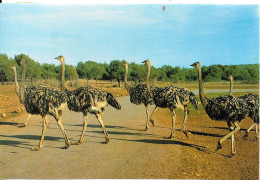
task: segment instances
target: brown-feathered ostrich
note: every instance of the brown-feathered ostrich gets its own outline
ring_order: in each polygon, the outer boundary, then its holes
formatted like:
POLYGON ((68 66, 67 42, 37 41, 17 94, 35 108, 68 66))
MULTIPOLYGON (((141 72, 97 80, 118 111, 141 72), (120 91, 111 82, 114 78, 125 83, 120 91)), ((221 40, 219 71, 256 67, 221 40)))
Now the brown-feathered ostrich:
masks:
POLYGON ((81 144, 83 141, 84 135, 87 127, 88 121, 87 113, 93 114, 96 116, 104 132, 105 138, 106 139, 105 143, 109 143, 109 136, 105 128, 102 118, 102 113, 104 112, 105 108, 108 104, 117 109, 121 109, 121 106, 117 100, 111 93, 107 92, 91 87, 81 87, 76 89, 72 91, 70 91, 66 88, 65 87, 65 77, 64 79, 65 73, 64 75, 65 69, 65 61, 63 56, 58 56, 56 59, 60 61, 62 65, 62 75, 61 88, 63 88, 65 93, 66 93, 68 100, 67 102, 69 110, 76 112, 82 112, 83 114, 83 129, 81 135, 81 136, 78 142, 72 143, 75 145, 81 144))
MULTIPOLYGON (((152 90, 157 87, 151 86, 150 86, 147 84, 142 83, 135 86, 131 86, 128 82, 127 80, 128 70, 128 63, 126 62, 124 63, 125 71, 124 82, 125 88, 127 91, 130 97, 130 102, 137 105, 143 104, 145 106, 147 118, 146 122, 146 126, 145 130, 147 130, 149 128, 149 124, 148 122, 150 121, 154 127, 154 121, 150 119, 150 112, 149 105, 155 104, 153 102, 153 100, 151 94, 151 88, 152 90)), ((150 64, 148 61, 147 70, 147 76, 146 81, 149 82, 150 70, 150 64)), ((145 63, 145 60, 144 62, 141 63, 145 63)))
MULTIPOLYGON (((150 116, 150 119, 159 107, 162 108, 169 108, 171 112, 172 120, 172 127, 171 134, 169 138, 171 138, 175 136, 175 114, 174 109, 179 108, 183 109, 184 111, 184 120, 181 129, 181 130, 188 138, 188 135, 185 129, 185 124, 187 117, 188 113, 188 109, 187 106, 190 101, 197 110, 198 108, 198 103, 194 93, 191 91, 189 91, 185 88, 170 86, 162 88, 150 86, 151 92, 151 96, 153 101, 156 106, 153 112, 150 116)), ((150 66, 150 62, 151 61, 147 60, 143 62, 147 65, 147 68, 151 67, 150 66)), ((149 81, 147 81, 147 85, 149 89, 149 81)), ((148 77, 151 74, 147 74, 148 77)))
MULTIPOLYGON (((17 79, 17 75, 16 66, 12 66, 11 69, 13 69, 14 73, 14 74, 15 90, 17 95, 19 98, 20 103, 22 104, 24 103, 22 99, 22 97, 20 93, 21 93, 20 88, 20 86, 17 79)), ((25 127, 28 123, 31 116, 31 114, 28 114, 28 115, 25 122, 21 125, 18 126, 20 127, 25 127)))
POLYGON ((245 117, 249 115, 249 106, 247 102, 245 100, 231 96, 220 96, 216 98, 208 99, 205 95, 203 90, 202 79, 201 67, 199 62, 190 65, 197 69, 198 73, 199 90, 199 94, 201 102, 205 110, 209 117, 213 120, 221 121, 222 120, 226 121, 229 129, 231 133, 229 133, 218 141, 218 147, 217 145, 216 151, 222 148, 222 143, 228 139, 230 136, 231 138, 231 154, 234 155, 236 151, 235 148, 234 141, 235 143, 234 135, 236 132, 240 130, 239 124, 238 123, 242 121, 245 117))
POLYGON ((41 115, 43 120, 43 124, 42 133, 39 145, 31 150, 40 150, 43 146, 44 138, 49 122, 50 121, 46 118, 48 114, 54 117, 56 120, 61 130, 64 137, 65 143, 65 149, 69 148, 70 143, 67 137, 63 127, 61 119, 62 113, 62 108, 66 105, 67 97, 65 93, 54 89, 50 89, 42 86, 40 87, 33 86, 29 86, 25 89, 24 90, 25 72, 25 60, 23 59, 22 58, 18 64, 22 67, 22 84, 20 89, 21 99, 23 103, 25 106, 26 111, 30 114, 34 114, 41 115))
MULTIPOLYGON (((249 108, 249 116, 253 121, 254 122, 252 126, 249 127, 245 133, 245 134, 243 138, 247 138, 248 137, 248 133, 255 127, 255 132, 256 138, 259 138, 258 129, 259 117, 259 95, 250 93, 249 94, 237 97, 238 98, 245 100, 248 104, 249 108)), ((230 81, 230 95, 232 95, 233 85, 233 79, 232 75, 229 75, 227 79, 230 81)))

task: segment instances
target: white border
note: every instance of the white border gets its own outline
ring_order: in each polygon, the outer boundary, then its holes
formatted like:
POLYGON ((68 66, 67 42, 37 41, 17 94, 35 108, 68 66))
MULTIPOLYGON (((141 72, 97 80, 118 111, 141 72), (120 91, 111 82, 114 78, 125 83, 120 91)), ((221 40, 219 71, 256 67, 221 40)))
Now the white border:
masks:
POLYGON ((217 4, 221 5, 230 4, 239 4, 243 5, 256 4, 260 4, 260 0, 245 0, 247 1, 241 0, 2 0, 2 3, 28 3, 47 4, 217 4))

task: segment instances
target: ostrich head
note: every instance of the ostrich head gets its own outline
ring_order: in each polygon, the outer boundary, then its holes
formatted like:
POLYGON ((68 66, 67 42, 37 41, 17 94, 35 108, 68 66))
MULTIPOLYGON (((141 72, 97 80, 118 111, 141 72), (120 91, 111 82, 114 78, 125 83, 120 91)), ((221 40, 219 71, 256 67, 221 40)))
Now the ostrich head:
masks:
POLYGON ((16 66, 11 66, 10 68, 14 70, 15 72, 16 70, 16 66))
POLYGON ((200 68, 200 63, 198 62, 196 62, 191 65, 189 65, 195 68, 198 69, 200 68))
POLYGON ((64 56, 61 55, 61 56, 56 57, 55 59, 59 60, 61 63, 64 63, 64 56))
POLYGON ((231 75, 230 74, 227 78, 227 79, 232 81, 233 80, 233 76, 231 75))
POLYGON ((142 62, 143 63, 147 65, 150 65, 150 61, 148 59, 142 62))
POLYGON ((24 66, 25 64, 25 60, 26 59, 22 58, 17 62, 19 66, 24 66))
POLYGON ((125 63, 124 61, 123 66, 127 68, 128 67, 128 63, 126 61, 125 63))

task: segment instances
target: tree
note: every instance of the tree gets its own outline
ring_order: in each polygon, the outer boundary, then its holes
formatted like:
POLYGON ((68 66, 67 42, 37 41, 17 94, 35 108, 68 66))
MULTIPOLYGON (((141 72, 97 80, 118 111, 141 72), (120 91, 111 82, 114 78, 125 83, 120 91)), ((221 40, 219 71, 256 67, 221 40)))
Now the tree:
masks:
POLYGON ((143 65, 139 65, 135 63, 130 63, 129 66, 130 79, 129 77, 130 81, 131 79, 136 83, 140 81, 144 81, 146 76, 146 67, 143 65))
POLYGON ((125 72, 123 65, 123 63, 126 61, 122 60, 123 61, 118 60, 114 60, 110 62, 108 70, 109 76, 112 79, 116 79, 118 83, 118 84, 120 88, 120 83, 122 79, 123 81, 124 76, 124 72, 125 72))
POLYGON ((6 54, 0 54, 0 80, 2 83, 2 85, 4 81, 10 81, 14 79, 14 75, 10 67, 14 65, 15 65, 15 61, 11 59, 10 61, 8 57, 6 54))
POLYGON ((42 78, 45 79, 54 79, 58 78, 56 71, 56 66, 54 64, 50 64, 44 63, 42 66, 42 78))
POLYGON ((204 80, 207 81, 217 81, 221 80, 221 79, 223 72, 221 68, 217 65, 213 65, 209 67, 207 71, 207 75, 204 80))
POLYGON ((28 56, 24 54, 19 54, 21 55, 17 55, 15 56, 15 60, 18 64, 19 62, 23 57, 25 59, 26 75, 27 78, 31 79, 31 83, 34 80, 41 78, 41 72, 42 68, 40 64, 37 62, 36 62, 28 56))
MULTIPOLYGON (((65 65, 65 80, 69 80, 78 79, 78 76, 77 71, 75 67, 71 65, 65 65)), ((56 67, 56 72, 58 80, 62 79, 61 78, 61 65, 56 67)))
POLYGON ((83 62, 79 62, 77 65, 77 67, 76 67, 79 78, 83 78, 81 79, 86 78, 85 64, 83 62))

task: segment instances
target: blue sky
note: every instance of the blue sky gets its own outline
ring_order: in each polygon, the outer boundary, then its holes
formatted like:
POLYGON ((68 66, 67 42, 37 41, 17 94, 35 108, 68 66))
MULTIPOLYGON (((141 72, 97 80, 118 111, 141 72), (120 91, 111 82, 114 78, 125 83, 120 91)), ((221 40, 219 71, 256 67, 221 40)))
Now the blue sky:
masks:
POLYGON ((64 55, 67 64, 74 65, 81 61, 85 62, 89 60, 108 63, 112 60, 116 59, 139 63, 146 59, 150 60, 153 66, 158 67, 165 65, 187 67, 195 61, 199 61, 203 65, 221 64, 225 65, 236 64, 248 64, 259 63, 259 5, 185 5, 167 4, 164 12, 161 4, 115 5, 96 5, 72 4, 68 5, 32 4, 0 4, 0 53, 4 53, 13 58, 16 55, 22 53, 26 54, 39 63, 49 63, 60 64, 53 59, 59 55, 64 55))

